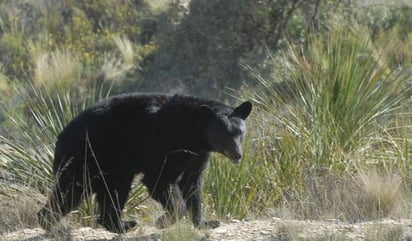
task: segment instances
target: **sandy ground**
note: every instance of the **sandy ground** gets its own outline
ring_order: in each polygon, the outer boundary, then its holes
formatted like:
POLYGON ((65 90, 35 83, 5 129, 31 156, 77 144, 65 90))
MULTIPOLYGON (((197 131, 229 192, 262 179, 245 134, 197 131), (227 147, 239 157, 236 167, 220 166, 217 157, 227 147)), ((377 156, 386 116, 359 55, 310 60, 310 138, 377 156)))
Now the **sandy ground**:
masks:
POLYGON ((129 233, 121 235, 114 234, 100 228, 96 229, 85 227, 77 229, 67 230, 63 233, 53 235, 47 234, 40 228, 18 230, 13 232, 5 233, 0 236, 0 240, 4 241, 19 240, 31 241, 50 240, 96 241, 103 240, 125 240, 148 241, 175 240, 224 241, 244 241, 248 240, 261 241, 282 241, 301 240, 305 241, 324 240, 351 240, 355 241, 366 240, 397 240, 412 241, 412 220, 406 219, 385 219, 385 220, 352 224, 340 222, 336 220, 316 221, 308 221, 286 220, 274 218, 264 220, 244 221, 233 221, 229 223, 222 223, 221 227, 211 230, 197 230, 186 224, 184 227, 172 227, 165 230, 158 229, 153 226, 147 226, 139 227, 129 233))

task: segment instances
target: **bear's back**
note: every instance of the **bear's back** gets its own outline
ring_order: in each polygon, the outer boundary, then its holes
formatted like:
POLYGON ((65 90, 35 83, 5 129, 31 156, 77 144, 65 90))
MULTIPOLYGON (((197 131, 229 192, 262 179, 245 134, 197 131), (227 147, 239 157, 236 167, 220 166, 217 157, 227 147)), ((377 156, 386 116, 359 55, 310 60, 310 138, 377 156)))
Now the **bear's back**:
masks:
POLYGON ((125 94, 109 97, 98 102, 86 109, 73 119, 61 132, 57 137, 54 162, 54 170, 56 171, 61 165, 61 161, 68 156, 84 156, 84 151, 88 141, 99 148, 111 144, 106 148, 116 148, 112 145, 122 145, 127 142, 136 135, 148 135, 147 132, 154 123, 153 119, 157 110, 168 101, 171 97, 167 95, 157 94, 136 94, 125 94))
MULTIPOLYGON (((133 94, 125 94, 109 97, 100 101, 89 107, 73 119, 64 129, 60 134, 58 138, 59 139, 63 138, 69 132, 73 132, 74 129, 79 129, 92 128, 95 126, 99 126, 99 131, 101 125, 109 125, 114 123, 118 126, 122 124, 133 123, 137 121, 149 121, 156 112, 159 109, 171 98, 170 96, 158 94, 141 94, 135 93, 133 94)), ((106 131, 110 131, 105 128, 109 126, 102 126, 106 131)))
POLYGON ((157 153, 161 154, 171 149, 190 144, 192 146, 200 146, 204 145, 202 126, 207 122, 200 114, 200 106, 206 105, 229 114, 233 109, 221 103, 190 96, 181 95, 147 94, 134 93, 114 96, 105 99, 89 107, 72 120, 59 135, 56 144, 54 166, 56 171, 61 164, 63 158, 69 156, 84 160, 86 147, 93 146, 96 155, 100 155, 100 159, 109 158, 120 153, 134 159, 137 155, 146 157, 157 153))

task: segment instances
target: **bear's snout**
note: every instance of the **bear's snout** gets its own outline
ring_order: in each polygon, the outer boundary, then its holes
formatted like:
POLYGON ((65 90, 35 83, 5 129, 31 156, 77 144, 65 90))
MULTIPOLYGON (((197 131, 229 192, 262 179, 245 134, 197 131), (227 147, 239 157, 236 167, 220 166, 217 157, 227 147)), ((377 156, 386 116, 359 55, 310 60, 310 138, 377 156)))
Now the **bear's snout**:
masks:
POLYGON ((242 156, 241 154, 236 154, 231 158, 230 158, 232 162, 236 164, 239 163, 240 163, 242 156))
POLYGON ((234 163, 236 163, 234 164, 240 163, 242 156, 242 154, 238 152, 231 153, 229 152, 224 152, 223 154, 228 158, 234 163))

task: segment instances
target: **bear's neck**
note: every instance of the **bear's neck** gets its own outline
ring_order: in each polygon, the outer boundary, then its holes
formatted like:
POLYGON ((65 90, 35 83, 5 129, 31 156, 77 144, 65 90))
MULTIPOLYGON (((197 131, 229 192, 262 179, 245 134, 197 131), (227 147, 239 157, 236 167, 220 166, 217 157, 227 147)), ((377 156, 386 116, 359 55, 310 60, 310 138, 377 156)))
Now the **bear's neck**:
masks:
POLYGON ((205 118, 201 111, 201 105, 216 106, 221 105, 223 109, 228 107, 217 102, 199 99, 197 98, 182 96, 175 96, 171 98, 170 102, 162 106, 157 113, 158 126, 162 129, 158 130, 165 137, 165 141, 169 143, 174 143, 174 148, 186 148, 192 151, 199 152, 208 152, 213 151, 211 145, 210 145, 206 136, 206 131, 208 123, 210 123, 210 119, 205 118))
POLYGON ((208 152, 212 151, 211 145, 209 144, 206 136, 206 132, 207 122, 204 120, 199 120, 196 113, 181 113, 178 115, 172 114, 165 118, 160 118, 162 123, 157 126, 163 127, 159 131, 165 137, 164 141, 168 143, 173 143, 173 148, 184 149, 188 149, 192 151, 199 152, 208 152))

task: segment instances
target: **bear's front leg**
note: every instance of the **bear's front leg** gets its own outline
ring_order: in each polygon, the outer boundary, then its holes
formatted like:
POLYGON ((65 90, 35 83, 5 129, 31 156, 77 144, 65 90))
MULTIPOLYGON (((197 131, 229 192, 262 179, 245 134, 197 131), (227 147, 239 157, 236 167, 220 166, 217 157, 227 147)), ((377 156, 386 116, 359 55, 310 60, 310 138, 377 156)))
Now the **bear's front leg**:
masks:
POLYGON ((180 190, 177 184, 170 184, 163 187, 158 187, 152 194, 152 198, 161 203, 162 205, 167 211, 163 216, 159 217, 155 225, 160 228, 164 228, 169 225, 173 224, 178 220, 182 218, 186 212, 186 205, 184 201, 180 190))
POLYGON ((184 175, 182 179, 179 183, 180 189, 181 189, 184 200, 186 200, 186 204, 188 209, 191 213, 192 217, 192 221, 195 227, 200 228, 204 228, 208 229, 212 228, 216 228, 220 226, 220 222, 215 220, 207 220, 203 219, 201 208, 202 196, 202 185, 201 174, 195 175, 192 173, 188 175, 184 175))

